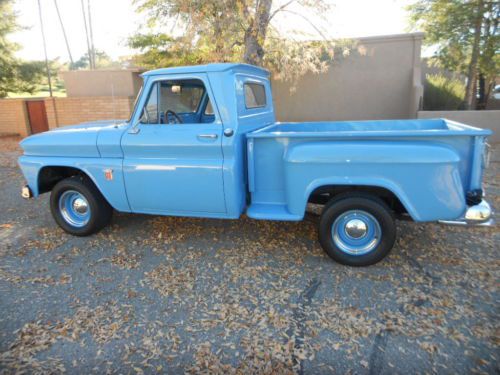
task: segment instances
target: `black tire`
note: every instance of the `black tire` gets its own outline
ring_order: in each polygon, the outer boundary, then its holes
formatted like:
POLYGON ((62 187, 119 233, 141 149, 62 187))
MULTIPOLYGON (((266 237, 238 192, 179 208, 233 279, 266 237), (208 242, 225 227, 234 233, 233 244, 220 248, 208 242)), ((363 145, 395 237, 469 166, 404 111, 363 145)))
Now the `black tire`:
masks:
POLYGON ((73 176, 60 181, 56 184, 51 192, 50 203, 51 212, 57 224, 65 231, 70 234, 77 236, 87 236, 96 233, 106 226, 111 220, 113 212, 112 208, 91 180, 85 176, 73 176), (59 201, 64 192, 75 191, 81 194, 87 202, 90 210, 88 222, 81 226, 75 226, 66 220, 60 208, 59 201))
MULTIPOLYGON (((376 263, 380 261, 389 253, 393 246, 396 238, 396 226, 392 212, 386 204, 382 200, 375 196, 368 194, 344 194, 334 198, 324 207, 319 224, 319 240, 321 245, 327 254, 333 259, 339 263, 351 266, 368 266, 376 263), (350 252, 341 248, 343 244, 341 239, 337 235, 335 241, 332 232, 337 233, 336 229, 333 226, 337 219, 341 220, 354 211, 355 212, 367 213, 367 217, 375 220, 374 230, 381 235, 375 237, 379 241, 373 241, 376 245, 366 253, 355 255, 350 252)), ((347 228, 346 224, 343 228, 347 228)))

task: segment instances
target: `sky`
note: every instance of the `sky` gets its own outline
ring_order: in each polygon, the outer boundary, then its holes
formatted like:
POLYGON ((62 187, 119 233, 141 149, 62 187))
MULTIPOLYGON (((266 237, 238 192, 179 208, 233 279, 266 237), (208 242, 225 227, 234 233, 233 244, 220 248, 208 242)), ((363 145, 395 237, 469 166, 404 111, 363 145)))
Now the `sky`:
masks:
MULTIPOLYGON (((304 13, 311 22, 324 31, 328 37, 337 38, 341 37, 352 38, 367 36, 396 34, 407 32, 407 16, 405 8, 412 0, 329 0, 334 5, 332 11, 322 20, 312 14, 304 13)), ((129 55, 134 52, 126 46, 127 37, 140 30, 144 15, 136 13, 132 0, 90 0, 95 48, 103 51, 114 58, 129 55)), ((42 60, 44 57, 37 0, 18 0, 13 4, 18 16, 18 23, 26 28, 14 34, 9 38, 21 45, 22 49, 16 55, 26 60, 42 60)), ((85 32, 80 0, 57 0, 66 30, 73 58, 75 61, 87 51, 85 32)), ((67 52, 54 4, 54 0, 41 0, 41 5, 49 59, 59 58, 63 61, 70 61, 67 52)), ((303 33, 303 38, 321 38, 309 23, 296 15, 283 13, 273 20, 274 26, 286 35, 298 30, 303 33)), ((287 0, 274 0, 278 6, 287 0)), ((300 9, 293 9, 299 12, 304 12, 300 9)))

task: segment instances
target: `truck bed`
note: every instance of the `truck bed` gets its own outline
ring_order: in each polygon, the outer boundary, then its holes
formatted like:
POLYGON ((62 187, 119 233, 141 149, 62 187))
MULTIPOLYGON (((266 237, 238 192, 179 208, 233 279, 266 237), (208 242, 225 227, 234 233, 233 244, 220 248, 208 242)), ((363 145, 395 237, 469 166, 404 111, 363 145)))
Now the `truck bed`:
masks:
POLYGON ((248 134, 248 138, 275 137, 361 137, 385 136, 390 137, 411 136, 462 135, 490 135, 490 131, 477 128, 445 119, 434 119, 416 120, 389 120, 355 121, 321 122, 281 123, 276 123, 248 134))
POLYGON ((290 123, 276 123, 247 134, 248 184, 252 202, 246 213, 251 217, 281 220, 302 220, 309 196, 321 185, 375 186, 389 190, 397 196, 412 218, 417 221, 452 220, 460 216, 466 209, 465 198, 467 191, 481 188, 481 180, 484 163, 482 158, 486 137, 492 132, 444 119, 427 119, 423 120, 392 120, 290 123))

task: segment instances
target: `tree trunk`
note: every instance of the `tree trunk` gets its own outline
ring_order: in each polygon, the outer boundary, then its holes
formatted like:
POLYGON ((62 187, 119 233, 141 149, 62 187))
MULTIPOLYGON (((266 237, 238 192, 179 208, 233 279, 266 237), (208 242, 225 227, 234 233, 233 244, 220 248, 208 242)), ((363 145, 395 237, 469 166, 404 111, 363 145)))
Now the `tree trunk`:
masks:
POLYGON ((465 109, 470 110, 474 109, 475 99, 476 95, 477 77, 480 43, 483 9, 483 0, 478 0, 476 12, 477 12, 475 21, 474 30, 474 39, 473 41, 471 58, 468 69, 466 90, 465 99, 465 109))
POLYGON ((492 91, 494 89, 495 85, 495 77, 491 78, 486 78, 485 81, 485 92, 484 109, 487 109, 490 97, 491 97, 492 91))
POLYGON ((486 97, 486 80, 483 74, 481 72, 479 75, 479 80, 478 91, 479 95, 476 107, 476 109, 480 110, 485 109, 487 100, 486 97))
POLYGON ((272 0, 257 0, 258 3, 256 7, 255 15, 251 21, 249 27, 245 30, 244 43, 245 49, 243 58, 245 63, 256 65, 261 65, 265 52, 263 47, 270 19, 270 15, 272 4, 272 0))
POLYGON ((213 38, 215 41, 215 48, 214 53, 216 62, 224 62, 224 42, 222 38, 222 32, 221 21, 216 13, 214 16, 215 21, 213 26, 214 28, 214 33, 213 38))

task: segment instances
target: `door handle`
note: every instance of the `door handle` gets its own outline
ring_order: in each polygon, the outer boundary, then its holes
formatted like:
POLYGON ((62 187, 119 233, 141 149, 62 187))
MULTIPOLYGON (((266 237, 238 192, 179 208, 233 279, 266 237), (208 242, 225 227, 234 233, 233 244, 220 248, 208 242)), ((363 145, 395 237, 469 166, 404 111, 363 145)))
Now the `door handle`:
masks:
POLYGON ((197 137, 200 139, 209 139, 214 140, 218 138, 218 135, 216 134, 199 134, 197 137))

